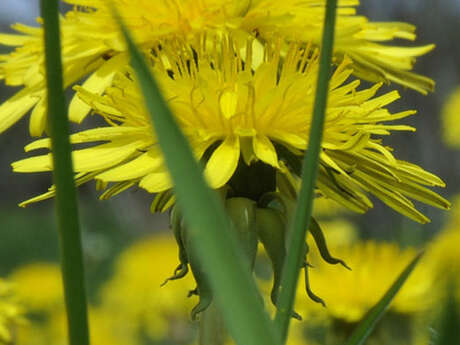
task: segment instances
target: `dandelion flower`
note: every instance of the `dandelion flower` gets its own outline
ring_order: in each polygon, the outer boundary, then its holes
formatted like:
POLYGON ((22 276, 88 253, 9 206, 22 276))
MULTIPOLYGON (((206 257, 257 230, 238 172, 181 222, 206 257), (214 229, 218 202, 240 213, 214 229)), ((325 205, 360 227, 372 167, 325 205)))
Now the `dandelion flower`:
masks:
POLYGON ((35 312, 43 312, 50 313, 55 310, 63 308, 63 291, 60 267, 56 264, 41 262, 36 262, 31 264, 22 266, 15 270, 9 277, 10 281, 16 285, 17 294, 28 311, 35 312))
POLYGON ((195 286, 190 276, 185 277, 182 283, 173 282, 162 288, 162 284, 176 265, 177 258, 176 254, 177 250, 176 241, 168 234, 161 234, 144 238, 125 249, 117 260, 113 277, 105 283, 101 291, 101 304, 98 308, 106 315, 113 315, 107 322, 110 328, 115 331, 119 338, 128 342, 139 337, 141 333, 153 340, 158 340, 167 337, 172 327, 188 320, 189 311, 193 304, 193 298, 187 298, 187 292, 184 288, 184 283, 191 291, 195 286))
MULTIPOLYGON (((316 250, 309 250, 309 262, 314 267, 309 270, 310 287, 326 302, 327 309, 305 298, 304 293, 306 287, 303 282, 299 282, 295 309, 307 322, 293 322, 292 334, 300 334, 306 337, 304 343, 326 345, 344 343, 349 339, 352 332, 367 313, 380 299, 405 267, 417 254, 417 249, 410 247, 402 250, 396 243, 368 241, 359 241, 349 244, 328 241, 332 252, 340 257, 352 267, 353 271, 346 270, 341 267, 328 265, 320 256, 316 250)), ((369 344, 408 343, 413 344, 412 340, 425 334, 426 325, 419 329, 415 323, 424 312, 432 310, 434 280, 428 265, 418 265, 390 305, 386 314, 369 340, 369 344)), ((265 281, 261 281, 261 290, 267 292, 271 286, 265 281)))
MULTIPOLYGON (((232 31, 243 45, 248 35, 257 37, 262 43, 282 34, 289 41, 312 42, 319 46, 322 30, 325 0, 309 0, 301 2, 294 0, 280 2, 272 0, 242 1, 207 0, 156 1, 142 0, 129 1, 115 0, 115 5, 119 6, 123 19, 141 48, 146 54, 158 44, 159 40, 180 38, 191 39, 204 32, 216 32, 232 31)), ((424 93, 433 89, 435 83, 430 79, 411 72, 416 58, 429 52, 434 46, 430 45, 419 47, 403 47, 381 44, 396 38, 410 40, 415 40, 415 27, 405 23, 369 22, 365 17, 356 15, 357 0, 344 0, 339 2, 335 54, 335 60, 338 64, 347 56, 352 59, 354 73, 364 79, 375 81, 392 81, 424 93)), ((63 0, 75 7, 61 18, 64 73, 65 86, 68 87, 87 78, 82 84, 88 91, 101 95, 111 85, 114 75, 128 64, 126 47, 116 22, 104 0, 63 0)), ((12 126, 31 109, 30 132, 32 136, 41 136, 46 126, 46 95, 43 64, 44 60, 43 32, 41 28, 15 24, 16 34, 0 34, 0 44, 15 47, 13 52, 0 56, 0 77, 8 85, 24 88, 0 106, 0 133, 12 126)), ((78 97, 74 97, 69 108, 71 121, 81 122, 90 111, 90 107, 78 97)))
POLYGON ((10 283, 0 278, 0 344, 10 344, 13 340, 12 328, 24 322, 23 313, 24 313, 18 303, 15 291, 10 283))
MULTIPOLYGON (((261 62, 254 62, 259 53, 252 49, 255 41, 248 39, 245 48, 239 49, 230 36, 211 37, 207 34, 194 45, 184 44, 179 41, 165 42, 151 53, 152 70, 158 81, 164 97, 189 141, 197 158, 205 163, 204 173, 210 186, 216 189, 228 185, 234 195, 256 199, 266 192, 277 191, 295 198, 299 182, 301 161, 307 147, 318 66, 318 51, 291 42, 283 59, 280 55, 282 40, 275 44, 265 43, 261 62), (241 188, 241 181, 246 181, 248 176, 260 176, 247 188, 241 188)), ((352 73, 349 60, 345 59, 331 77, 328 103, 317 184, 318 194, 332 199, 354 211, 362 213, 373 206, 365 192, 371 193, 399 212, 421 223, 430 221, 417 210, 409 198, 442 208, 449 208, 448 202, 425 186, 445 186, 439 178, 415 165, 396 159, 389 148, 382 143, 382 137, 394 131, 415 131, 410 126, 388 123, 412 115, 414 110, 392 114, 384 107, 400 97, 396 91, 376 96, 380 84, 359 90, 359 80, 347 81, 352 73)), ((101 197, 107 198, 135 185, 160 196, 171 195, 172 182, 166 168, 132 71, 127 68, 116 75, 113 84, 103 97, 78 86, 78 96, 106 121, 107 125, 73 134, 71 138, 73 143, 94 143, 93 147, 74 150, 73 155, 77 185, 96 179, 105 191, 101 197)), ((15 172, 35 172, 52 170, 51 153, 12 163, 15 172)), ((46 138, 34 142, 26 147, 26 151, 50 147, 50 140, 46 138)), ((27 201, 23 205, 54 196, 53 186, 48 193, 27 201)))
MULTIPOLYGON (((460 287, 460 264, 460 256, 458 252, 458 244, 460 240, 460 197, 458 194, 453 201, 452 211, 450 214, 449 220, 444 228, 433 239, 429 244, 427 250, 424 260, 426 264, 432 267, 433 273, 437 280, 439 282, 443 284, 447 287, 451 279, 455 278, 457 285, 460 287)), ((437 289, 441 291, 444 289, 437 289)), ((460 288, 459 291, 459 297, 460 295, 460 288)))
MULTIPOLYGON (((370 308, 374 306, 384 294, 407 264, 416 256, 417 252, 414 248, 400 249, 397 244, 371 241, 354 243, 349 246, 341 246, 333 248, 334 253, 345 260, 354 270, 349 272, 340 267, 327 265, 314 254, 309 258, 314 267, 309 271, 314 290, 326 301, 328 308, 324 309, 315 304, 310 303, 304 298, 299 298, 295 306, 307 315, 315 314, 342 320, 348 322, 358 322, 370 308), (337 289, 338 284, 342 287, 337 289)), ((419 266, 414 272, 393 301, 391 307, 392 312, 410 314, 426 310, 429 304, 432 281, 426 266, 419 266)))
POLYGON ((460 87, 452 92, 448 97, 443 107, 442 112, 442 133, 444 142, 450 147, 455 148, 460 147, 460 130, 458 124, 460 116, 460 87))

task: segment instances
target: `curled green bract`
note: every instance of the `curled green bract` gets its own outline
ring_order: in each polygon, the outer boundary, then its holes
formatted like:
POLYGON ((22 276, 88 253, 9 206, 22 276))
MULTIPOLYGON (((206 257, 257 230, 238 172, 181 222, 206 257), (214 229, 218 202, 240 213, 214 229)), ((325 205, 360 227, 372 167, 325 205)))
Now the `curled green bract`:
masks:
POLYGON ((185 247, 183 242, 181 233, 182 223, 182 218, 177 207, 172 207, 170 214, 170 225, 173 231, 176 242, 178 246, 179 254, 179 259, 180 263, 176 268, 172 277, 167 278, 161 286, 165 285, 168 281, 183 278, 188 272, 188 259, 185 247))
POLYGON ((267 208, 257 208, 256 213, 257 232, 260 241, 264 247, 267 254, 271 262, 273 271, 273 285, 271 293, 271 301, 276 305, 277 298, 280 284, 282 271, 286 254, 285 239, 285 232, 286 222, 282 214, 278 210, 267 208))
MULTIPOLYGON (((213 292, 210 286, 206 272, 204 271, 192 244, 190 239, 190 235, 186 226, 183 221, 182 216, 176 204, 171 211, 170 216, 170 224, 174 234, 179 250, 179 264, 175 270, 173 276, 169 277, 163 284, 164 285, 170 280, 180 279, 188 273, 188 265, 190 267, 197 285, 195 289, 189 292, 189 296, 198 295, 200 300, 197 305, 192 309, 191 316, 193 320, 196 320, 199 313, 207 309, 213 299, 213 292)), ((234 230, 246 256, 246 261, 252 272, 254 266, 257 250, 258 239, 256 229, 256 203, 248 198, 235 197, 226 199, 225 205, 233 225, 232 229, 234 230)))
MULTIPOLYGON (((271 301, 276 307, 281 286, 281 278, 287 254, 286 242, 289 235, 287 231, 289 220, 295 207, 295 201, 279 192, 269 192, 262 195, 257 202, 249 198, 243 197, 229 197, 225 191, 222 195, 227 213, 232 222, 232 228, 245 255, 247 264, 250 270, 253 271, 257 252, 257 246, 259 241, 263 246, 272 266, 273 276, 273 282, 270 297, 271 301)), ((170 222, 178 247, 179 264, 176 268, 173 275, 166 280, 163 285, 169 281, 182 278, 189 272, 189 265, 196 282, 196 288, 190 291, 189 296, 198 295, 199 303, 192 309, 191 316, 193 320, 197 319, 199 313, 205 310, 212 303, 213 295, 207 276, 192 247, 187 228, 184 224, 181 214, 176 205, 170 211, 170 222)), ((334 257, 330 254, 323 231, 317 221, 312 216, 309 230, 321 256, 329 264, 340 264, 346 268, 350 269, 344 261, 334 257)), ((312 300, 325 306, 325 302, 312 291, 309 279, 309 269, 314 268, 306 261, 309 249, 305 241, 304 260, 300 263, 304 271, 306 295, 312 300)), ((293 311, 292 317, 301 320, 300 315, 293 311)))
POLYGON ((325 236, 318 222, 312 217, 310 223, 310 232, 317 246, 321 256, 327 263, 332 264, 339 264, 351 271, 351 269, 343 260, 336 258, 332 257, 328 249, 325 236))
POLYGON ((250 199, 241 197, 234 197, 226 200, 225 205, 229 216, 232 221, 234 230, 246 256, 251 271, 253 270, 257 251, 257 245, 258 241, 256 227, 256 203, 250 199))

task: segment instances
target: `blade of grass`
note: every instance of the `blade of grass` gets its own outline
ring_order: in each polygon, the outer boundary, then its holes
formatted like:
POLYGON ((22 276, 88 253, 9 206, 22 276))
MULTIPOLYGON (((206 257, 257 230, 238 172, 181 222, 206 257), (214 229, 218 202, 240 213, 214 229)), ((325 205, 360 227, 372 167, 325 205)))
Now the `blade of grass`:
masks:
POLYGON ((442 302, 442 309, 437 326, 434 331, 435 333, 431 340, 430 344, 439 345, 449 345, 458 344, 460 339, 458 332, 460 325, 460 304, 457 296, 458 286, 455 282, 459 279, 452 274, 449 278, 447 286, 445 289, 445 296, 442 302))
POLYGON ((406 281, 418 263, 423 253, 420 253, 413 259, 400 275, 381 299, 370 311, 360 323, 350 337, 346 345, 360 345, 364 343, 375 327, 387 309, 397 293, 406 281))
POLYGON ((58 0, 41 0, 41 10, 44 23, 45 57, 48 98, 48 116, 53 156, 53 176, 56 187, 56 207, 61 257, 61 266, 63 278, 69 337, 69 345, 89 345, 89 338, 83 260, 77 201, 71 157, 71 146, 69 140, 69 127, 65 97, 63 85, 58 4, 58 0))
POLYGON ((264 310, 262 300, 247 266, 243 260, 243 255, 231 230, 231 224, 220 199, 207 185, 203 177, 201 169, 194 157, 188 143, 166 105, 143 57, 134 44, 127 30, 118 18, 131 53, 131 63, 137 75, 144 97, 146 106, 151 116, 166 163, 173 180, 176 197, 190 231, 190 237, 204 269, 207 273, 217 302, 227 327, 237 343, 243 345, 272 345, 279 344, 277 335, 267 314, 264 310))
POLYGON ((328 0, 327 2, 321 50, 319 72, 313 114, 313 118, 310 132, 308 148, 303 161, 302 174, 302 181, 291 231, 291 236, 288 253, 283 270, 275 321, 284 342, 287 336, 295 295, 304 249, 305 238, 311 216, 313 205, 313 196, 318 166, 327 100, 334 34, 337 0, 328 0))

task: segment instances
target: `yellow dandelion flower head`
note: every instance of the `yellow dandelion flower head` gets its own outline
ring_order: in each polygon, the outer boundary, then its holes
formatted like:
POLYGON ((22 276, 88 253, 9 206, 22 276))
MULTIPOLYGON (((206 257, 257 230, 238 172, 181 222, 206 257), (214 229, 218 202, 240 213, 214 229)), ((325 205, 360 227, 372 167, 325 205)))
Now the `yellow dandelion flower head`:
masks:
MULTIPOLYGON (((53 310, 46 319, 38 320, 34 319, 18 328, 15 338, 17 344, 26 345, 66 344, 68 336, 67 317, 64 308, 53 310)), ((90 306, 88 310, 89 323, 91 324, 90 330, 90 339, 91 343, 104 345, 139 344, 141 343, 135 339, 126 337, 122 339, 112 325, 112 320, 118 315, 110 310, 110 313, 100 308, 95 308, 90 306)), ((132 320, 126 319, 125 322, 128 323, 132 320)))
POLYGON ((458 125, 458 121, 460 117, 460 87, 453 90, 448 97, 442 109, 442 134, 444 143, 450 147, 455 148, 460 148, 460 130, 458 125))
POLYGON ((34 263, 22 266, 12 272, 9 278, 16 286, 17 293, 22 302, 29 311, 51 313, 54 309, 63 309, 63 295, 61 273, 59 266, 56 264, 41 262, 34 263))
POLYGON ((24 312, 21 306, 19 305, 15 290, 14 289, 12 284, 4 279, 0 279, 0 344, 10 344, 13 339, 12 328, 22 323, 25 321, 23 317, 24 312))
MULTIPOLYGON (((29 329, 25 328, 23 334, 19 333, 19 340, 24 341, 20 344, 29 345, 65 344, 68 338, 67 321, 65 310, 55 311, 45 323, 34 323, 29 329), (33 336, 34 332, 39 336, 33 336), (38 339, 33 342, 34 337, 38 339), (32 339, 28 338, 32 336, 32 339)), ((138 344, 142 343, 134 338, 122 337, 113 325, 113 320, 120 316, 119 312, 115 314, 112 310, 106 311, 103 309, 89 306, 88 315, 90 327, 89 334, 91 343, 105 345, 138 344)), ((125 319, 126 324, 133 321, 125 319)))
MULTIPOLYGON (((314 317, 339 319, 348 322, 358 322, 371 307, 375 305, 410 261, 415 257, 417 251, 412 248, 402 250, 396 244, 388 243, 378 243, 374 241, 356 243, 350 246, 343 246, 332 248, 332 252, 337 256, 346 261, 353 271, 346 270, 342 267, 328 265, 314 255, 311 258, 311 264, 315 267, 309 270, 311 286, 315 293, 326 301, 327 309, 306 299, 300 293, 296 305, 296 310, 302 314, 314 317)), ((432 282, 426 267, 419 265, 391 304, 390 309, 396 313, 411 314, 423 310, 430 305, 428 301, 432 282)), ((299 289, 303 288, 302 284, 299 284, 299 289)))
MULTIPOLYGON (((325 10, 325 0, 296 1, 252 0, 237 1, 229 0, 190 0, 160 1, 138 0, 129 1, 115 0, 115 4, 140 47, 147 53, 163 39, 176 37, 189 40, 199 33, 208 32, 218 33, 230 30, 241 43, 249 36, 256 37, 262 42, 282 34, 287 41, 312 42, 319 46, 325 10)), ((398 38, 415 40, 415 27, 409 24, 392 22, 370 22, 364 17, 356 15, 357 0, 343 0, 339 3, 335 47, 335 60, 338 64, 347 56, 352 59, 354 73, 362 78, 376 82, 392 81, 424 93, 433 89, 435 83, 430 79, 411 72, 416 58, 430 51, 435 46, 429 45, 418 47, 403 47, 381 44, 398 38)), ((113 76, 128 64, 126 47, 117 24, 105 0, 62 0, 75 7, 61 18, 64 73, 64 86, 68 87, 85 79, 83 85, 87 90, 100 95, 112 84, 113 76)), ((4 79, 7 85, 25 87, 0 106, 0 133, 12 126, 31 109, 30 132, 32 136, 41 136, 46 126, 46 95, 43 66, 44 58, 43 32, 41 27, 32 27, 16 23, 13 27, 18 33, 10 34, 0 34, 0 44, 16 48, 9 54, 0 55, 0 79, 4 79)), ((74 96, 69 108, 71 121, 82 122, 91 108, 79 98, 74 96)))
MULTIPOLYGON (((256 199, 266 192, 278 190, 295 199, 299 181, 301 161, 307 147, 318 68, 317 49, 295 43, 288 44, 284 58, 280 54, 283 40, 262 45, 256 40, 248 39, 244 47, 235 42, 230 35, 200 35, 192 45, 178 40, 162 42, 151 54, 152 68, 165 98, 181 128, 188 138, 197 159, 206 163, 204 173, 211 187, 218 188, 228 185, 234 195, 256 199), (258 184, 243 185, 248 179, 258 184)), ((354 211, 362 213, 373 206, 365 192, 373 194, 399 212, 419 222, 425 223, 429 220, 417 210, 409 198, 442 208, 449 208, 449 202, 424 186, 445 186, 440 179, 415 165, 395 159, 390 148, 383 145, 381 137, 396 131, 414 131, 410 126, 387 123, 413 115, 414 110, 392 114, 384 107, 400 97, 396 91, 376 96, 380 83, 368 88, 359 89, 359 80, 348 81, 351 74, 350 62, 346 59, 335 71, 331 78, 317 185, 318 194, 332 199, 354 211)), ((77 86, 78 96, 107 121, 107 126, 83 131, 71 136, 73 143, 96 143, 93 147, 77 150, 73 154, 77 185, 96 178, 100 188, 107 188, 101 198, 107 198, 137 184, 151 193, 169 193, 172 184, 161 154, 132 71, 127 67, 123 73, 118 73, 105 95, 101 96, 77 86)), ((52 167, 51 154, 29 158, 12 164, 16 172, 50 171, 52 167)), ((50 139, 41 139, 27 146, 26 151, 50 147, 50 139)), ((55 195, 53 186, 49 192, 22 204, 44 199, 55 195)))
POLYGON ((428 246, 424 260, 425 264, 429 266, 433 270, 433 274, 440 283, 448 284, 451 279, 455 279, 458 286, 460 286, 460 280, 457 279, 460 275, 460 257, 457 246, 460 240, 460 216, 459 212, 460 198, 458 195, 453 202, 453 211, 447 224, 433 239, 428 246))
POLYGON ((161 234, 145 238, 133 244, 124 251, 117 260, 113 276, 103 287, 100 294, 101 298, 101 303, 100 307, 107 315, 112 314, 110 322, 113 330, 124 340, 134 339, 141 329, 152 339, 161 339, 167 335, 170 327, 175 321, 179 322, 188 320, 190 310, 194 303, 194 298, 187 298, 187 289, 195 288, 193 278, 189 275, 179 282, 173 280, 163 287, 162 285, 171 274, 178 263, 176 241, 169 235, 161 234))

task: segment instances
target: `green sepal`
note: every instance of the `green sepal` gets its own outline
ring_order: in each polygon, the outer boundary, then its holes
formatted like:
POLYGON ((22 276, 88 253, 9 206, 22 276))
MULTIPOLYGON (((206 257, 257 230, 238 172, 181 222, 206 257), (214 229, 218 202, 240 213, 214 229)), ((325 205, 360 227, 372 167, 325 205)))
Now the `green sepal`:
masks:
POLYGON ((232 221, 239 242, 243 249, 248 261, 251 272, 254 267, 257 250, 257 244, 258 242, 256 226, 256 203, 251 199, 239 197, 233 197, 235 198, 230 198, 225 201, 225 205, 229 216, 232 221))
POLYGON ((199 301, 197 305, 194 306, 191 312, 191 318, 193 321, 197 320, 198 314, 207 309, 211 303, 213 299, 213 295, 209 284, 203 272, 196 269, 191 265, 192 269, 197 285, 196 291, 199 297, 199 301))
POLYGON ((191 314, 191 318, 193 321, 197 320, 198 314, 206 309, 211 303, 213 299, 213 294, 207 277, 198 258, 194 253, 190 237, 187 232, 187 228, 180 220, 180 229, 179 236, 180 240, 183 245, 184 251, 187 255, 187 259, 192 271, 195 281, 197 285, 196 289, 190 291, 189 296, 194 295, 199 295, 199 301, 197 305, 192 309, 191 314))
POLYGON ((305 261, 303 269, 304 267, 305 286, 306 292, 309 298, 315 302, 323 305, 323 307, 326 307, 324 300, 319 297, 311 290, 308 273, 308 270, 311 266, 306 262, 305 261))
POLYGON ((182 237, 182 230, 183 224, 182 217, 179 211, 175 205, 171 210, 170 215, 170 225, 173 231, 176 242, 178 246, 179 252, 179 258, 180 264, 176 268, 173 275, 165 280, 160 286, 164 286, 168 281, 183 278, 188 272, 188 263, 189 263, 186 249, 185 248, 182 237))
POLYGON ((318 222, 311 216, 310 228, 309 230, 316 244, 321 256, 327 263, 332 264, 340 264, 349 270, 351 269, 343 260, 332 257, 328 249, 325 237, 323 232, 318 222))
POLYGON ((263 246, 271 262, 273 271, 273 285, 271 293, 271 299, 274 305, 276 304, 284 261, 286 255, 285 238, 285 229, 286 223, 281 213, 276 210, 268 208, 257 208, 256 213, 257 231, 259 239, 263 246))
MULTIPOLYGON (((260 241, 263 245, 272 265, 273 275, 273 284, 271 294, 271 301, 276 307, 283 268, 286 255, 285 237, 286 229, 286 220, 282 212, 276 209, 268 208, 257 208, 256 213, 257 233, 260 241)), ((301 316, 293 310, 292 315, 295 319, 302 320, 301 316)))

